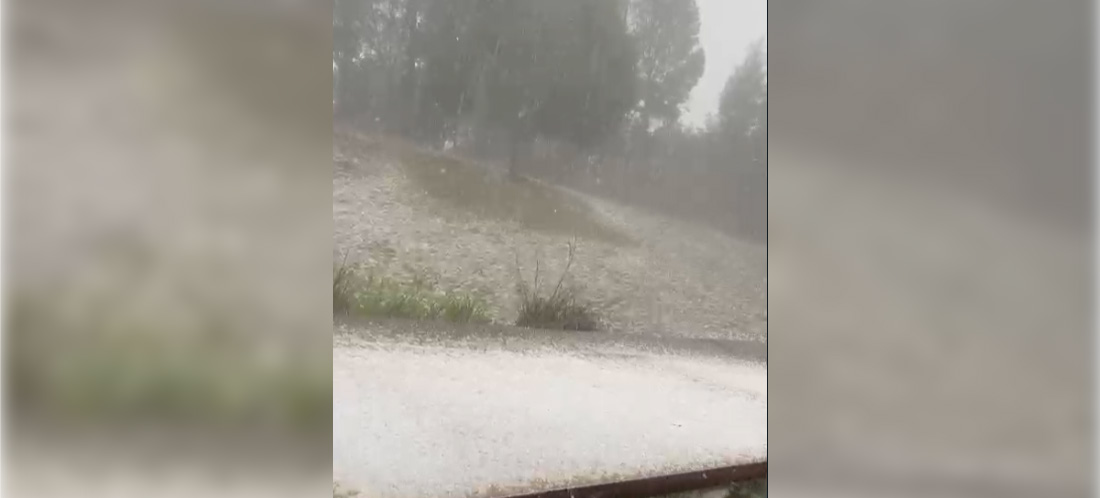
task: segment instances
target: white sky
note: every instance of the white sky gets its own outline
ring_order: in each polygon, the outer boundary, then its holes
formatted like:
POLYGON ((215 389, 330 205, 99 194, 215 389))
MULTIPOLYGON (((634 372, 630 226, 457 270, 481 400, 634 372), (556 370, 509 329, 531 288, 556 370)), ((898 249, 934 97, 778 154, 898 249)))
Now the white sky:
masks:
POLYGON ((722 89, 733 70, 745 55, 745 50, 753 41, 766 37, 767 29, 767 0, 696 0, 700 10, 701 24, 700 42, 706 54, 706 70, 688 100, 682 120, 687 125, 703 125, 709 115, 716 112, 722 89))

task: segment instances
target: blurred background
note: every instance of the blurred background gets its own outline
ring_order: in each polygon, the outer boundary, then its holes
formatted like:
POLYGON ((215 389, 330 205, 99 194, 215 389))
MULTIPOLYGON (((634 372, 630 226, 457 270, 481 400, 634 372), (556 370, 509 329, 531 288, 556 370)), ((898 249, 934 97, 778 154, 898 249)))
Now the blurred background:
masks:
POLYGON ((768 191, 770 357, 774 358, 769 402, 770 486, 781 496, 1091 496, 1093 424, 1091 381, 1092 269, 1092 4, 1084 1, 870 1, 770 2, 768 30, 771 92, 768 191))
MULTIPOLYGON (((333 42, 329 4, 241 0, 222 2, 16 0, 8 3, 7 220, 5 311, 9 491, 15 496, 327 494, 331 438, 331 319, 326 291, 332 249, 330 122, 339 91, 324 63, 333 42)), ((777 359, 769 415, 772 483, 783 496, 1086 496, 1091 490, 1092 218, 1092 5, 1086 1, 1031 2, 1023 0, 788 2, 769 5, 767 56, 774 93, 768 149, 767 239, 769 347, 777 359)), ((749 195, 734 216, 708 218, 741 237, 760 239, 759 200, 749 195)), ((710 214, 736 207, 718 193, 656 208, 710 214)), ((580 169, 564 179, 601 194, 629 196, 642 190, 597 183, 580 169)), ((614 153, 630 160, 654 158, 624 147, 614 153)), ((483 155, 508 159, 489 139, 483 155)), ((675 188, 676 174, 650 179, 675 188)))
POLYGON ((12 496, 183 496, 327 494, 331 422, 331 318, 327 293, 331 219, 329 210, 331 75, 324 63, 331 43, 328 4, 317 2, 231 1, 46 1, 8 1, 5 193, 7 197, 4 308, 8 491, 12 496))

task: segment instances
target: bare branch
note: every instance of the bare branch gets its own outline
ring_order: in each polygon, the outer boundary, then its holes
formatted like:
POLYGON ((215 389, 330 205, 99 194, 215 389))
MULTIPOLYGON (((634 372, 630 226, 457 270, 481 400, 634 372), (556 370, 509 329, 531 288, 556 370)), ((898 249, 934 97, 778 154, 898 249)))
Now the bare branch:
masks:
POLYGON ((569 272, 575 255, 576 243, 576 238, 567 243, 568 251, 567 263, 562 272, 554 291, 551 296, 551 299, 556 299, 562 286, 564 279, 569 272))

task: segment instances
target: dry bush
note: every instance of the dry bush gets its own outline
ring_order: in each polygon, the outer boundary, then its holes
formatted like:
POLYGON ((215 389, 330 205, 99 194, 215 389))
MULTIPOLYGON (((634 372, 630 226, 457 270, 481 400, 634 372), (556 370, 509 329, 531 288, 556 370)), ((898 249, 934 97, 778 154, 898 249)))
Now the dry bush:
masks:
POLYGON ((532 285, 528 285, 522 274, 517 254, 516 266, 517 280, 517 290, 520 300, 519 315, 515 324, 520 327, 560 330, 587 331, 596 331, 602 328, 599 314, 590 303, 579 300, 575 289, 563 285, 572 265, 575 256, 576 246, 575 241, 568 244, 568 255, 566 264, 552 292, 544 297, 539 291, 540 275, 540 263, 536 258, 534 278, 532 285))

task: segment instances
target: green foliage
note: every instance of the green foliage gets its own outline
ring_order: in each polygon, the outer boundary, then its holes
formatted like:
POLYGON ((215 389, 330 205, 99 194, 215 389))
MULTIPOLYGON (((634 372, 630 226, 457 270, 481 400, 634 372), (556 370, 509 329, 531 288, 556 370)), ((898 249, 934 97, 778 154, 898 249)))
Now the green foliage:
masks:
MULTIPOLYGON (((456 153, 509 161, 511 180, 529 174, 697 220, 703 219, 729 232, 758 239, 766 236, 767 94, 764 42, 755 45, 727 83, 719 109, 705 133, 687 133, 678 122, 683 107, 704 72, 706 61, 699 42, 700 14, 696 0, 338 0, 334 14, 334 57, 337 110, 361 105, 372 125, 422 143, 456 146, 456 153)), ((580 236, 608 232, 588 223, 583 209, 559 210, 561 196, 531 182, 479 183, 448 173, 464 166, 434 159, 406 161, 438 168, 416 168, 411 176, 426 192, 465 208, 520 221, 525 227, 569 232, 581 225, 580 236)))
POLYGON ((727 138, 739 141, 763 138, 766 145, 767 93, 766 58, 762 42, 757 42, 751 47, 747 56, 730 77, 722 93, 719 111, 719 126, 727 138))
POLYGON ((532 77, 546 85, 531 98, 532 122, 536 131, 546 136, 571 142, 583 148, 595 145, 617 131, 626 113, 634 106, 637 90, 635 68, 638 59, 636 47, 628 32, 625 17, 615 2, 584 0, 563 0, 552 2, 533 0, 540 9, 536 14, 543 24, 540 28, 544 31, 537 39, 540 50, 528 63, 539 69, 532 77))
POLYGON ((618 2, 599 0, 372 0, 339 0, 334 11, 334 62, 338 75, 336 84, 338 113, 358 99, 396 103, 403 120, 413 120, 420 132, 434 133, 459 117, 471 117, 482 126, 514 131, 514 141, 528 141, 538 133, 588 147, 615 132, 626 112, 634 105, 636 52, 618 2))
POLYGON ((516 268, 517 292, 520 299, 520 307, 516 325, 522 327, 558 330, 587 331, 596 331, 601 329, 601 321, 595 309, 589 304, 579 301, 574 290, 562 285, 569 272, 575 255, 576 244, 570 242, 567 262, 557 283, 550 295, 542 295, 539 290, 540 278, 540 263, 536 260, 533 283, 529 286, 523 277, 517 255, 516 268))
POLYGON ((411 45, 419 12, 420 0, 336 0, 333 6, 333 23, 332 40, 334 73, 333 77, 335 108, 335 115, 352 115, 365 112, 388 118, 411 114, 408 81, 414 76, 411 71, 415 67, 411 45))
POLYGON ((369 317, 406 318, 426 320, 443 320, 459 323, 490 321, 487 306, 483 300, 466 294, 451 292, 440 293, 430 288, 373 275, 368 277, 363 290, 356 294, 351 313, 369 317))
POLYGON ((637 70, 640 91, 638 95, 643 103, 639 109, 641 116, 663 119, 666 123, 674 123, 679 117, 681 108, 702 75, 705 67, 705 55, 699 44, 700 21, 698 8, 694 0, 669 1, 665 0, 630 0, 631 12, 630 18, 631 32, 638 45, 639 60, 637 70))
MULTIPOLYGON (((487 304, 484 300, 473 295, 451 291, 441 292, 425 281, 417 279, 408 282, 378 275, 368 271, 365 276, 350 265, 342 265, 333 273, 340 276, 342 309, 337 309, 334 297, 334 313, 364 317, 387 318, 402 318, 422 320, 443 320, 456 323, 482 323, 491 321, 487 304)), ((337 284, 334 276, 334 296, 337 284)))

